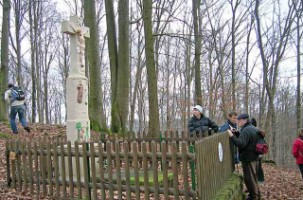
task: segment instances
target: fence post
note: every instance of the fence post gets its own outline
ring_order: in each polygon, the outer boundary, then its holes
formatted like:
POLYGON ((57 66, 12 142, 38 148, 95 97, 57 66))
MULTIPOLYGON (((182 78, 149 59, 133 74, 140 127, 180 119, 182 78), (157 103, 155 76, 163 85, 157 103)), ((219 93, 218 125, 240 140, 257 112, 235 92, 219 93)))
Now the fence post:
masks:
POLYGON ((11 185, 10 169, 10 162, 9 155, 10 153, 9 142, 6 142, 6 157, 7 173, 7 186, 10 187, 11 185))
MULTIPOLYGON (((190 160, 191 175, 192 184, 192 188, 195 192, 196 188, 196 183, 195 168, 195 162, 193 159, 191 162, 190 160)), ((189 147, 189 152, 193 154, 194 154, 195 151, 194 146, 192 143, 189 147)))
MULTIPOLYGON (((164 140, 162 132, 160 132, 160 152, 162 152, 162 148, 161 145, 163 140, 164 140)), ((163 171, 162 160, 161 161, 161 166, 160 164, 161 170, 162 171, 163 171)))

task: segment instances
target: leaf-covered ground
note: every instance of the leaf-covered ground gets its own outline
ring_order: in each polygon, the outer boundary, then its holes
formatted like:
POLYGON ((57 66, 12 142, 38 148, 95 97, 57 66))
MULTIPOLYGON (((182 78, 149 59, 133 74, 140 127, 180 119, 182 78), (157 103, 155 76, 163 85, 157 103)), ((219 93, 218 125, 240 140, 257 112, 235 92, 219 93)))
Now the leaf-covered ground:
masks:
MULTIPOLYGON (((262 184, 260 186, 262 193, 263 199, 274 200, 280 200, 284 199, 293 200, 303 200, 303 181, 298 170, 287 170, 274 166, 276 165, 264 163, 263 167, 265 175, 265 182, 262 184)), ((38 125, 40 124, 31 125, 32 130, 29 136, 21 127, 18 136, 13 136, 10 134, 11 132, 8 126, 4 124, 0 124, 0 187, 0 200, 17 200, 40 199, 50 199, 48 198, 38 198, 35 194, 31 194, 27 191, 19 192, 16 191, 11 188, 7 188, 6 183, 6 172, 5 149, 5 143, 8 138, 16 137, 20 137, 26 140, 30 137, 37 137, 43 135, 59 135, 65 134, 65 127, 60 126, 38 125)))

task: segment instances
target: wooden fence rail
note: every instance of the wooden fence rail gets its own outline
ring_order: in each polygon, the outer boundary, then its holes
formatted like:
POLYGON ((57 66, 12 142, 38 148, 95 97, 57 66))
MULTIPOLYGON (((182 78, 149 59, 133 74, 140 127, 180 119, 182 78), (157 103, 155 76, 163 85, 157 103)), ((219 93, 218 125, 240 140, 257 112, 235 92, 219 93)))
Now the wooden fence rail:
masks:
POLYGON ((199 138, 183 138, 183 142, 180 138, 161 139, 156 141, 131 139, 123 140, 116 138, 116 142, 110 139, 105 142, 77 142, 73 143, 62 140, 42 138, 35 141, 10 141, 6 142, 7 162, 7 185, 19 191, 28 191, 37 197, 48 196, 52 198, 73 199, 172 199, 201 199, 206 200, 211 199, 216 192, 224 183, 233 172, 233 155, 231 145, 227 134, 216 134, 209 137, 199 138))
POLYGON ((178 199, 183 196, 186 199, 195 198, 196 192, 190 187, 193 185, 190 174, 195 168, 190 168, 188 162, 195 162, 195 155, 188 152, 188 142, 180 142, 178 146, 176 142, 162 142, 161 144, 154 142, 111 142, 101 143, 85 142, 81 143, 75 142, 74 144, 54 141, 49 141, 44 139, 37 142, 30 142, 12 141, 7 144, 7 175, 8 185, 19 191, 29 191, 33 194, 68 199, 78 198, 93 199, 148 199, 152 196, 155 199, 167 199, 171 198, 178 199))

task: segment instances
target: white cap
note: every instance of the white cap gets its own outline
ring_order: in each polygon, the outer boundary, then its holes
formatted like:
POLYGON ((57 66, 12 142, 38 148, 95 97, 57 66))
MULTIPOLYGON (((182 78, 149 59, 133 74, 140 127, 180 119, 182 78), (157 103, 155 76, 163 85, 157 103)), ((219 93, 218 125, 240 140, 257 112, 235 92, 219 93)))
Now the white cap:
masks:
POLYGON ((202 109, 203 110, 201 106, 199 105, 197 105, 193 107, 193 109, 197 109, 200 113, 202 113, 202 109))

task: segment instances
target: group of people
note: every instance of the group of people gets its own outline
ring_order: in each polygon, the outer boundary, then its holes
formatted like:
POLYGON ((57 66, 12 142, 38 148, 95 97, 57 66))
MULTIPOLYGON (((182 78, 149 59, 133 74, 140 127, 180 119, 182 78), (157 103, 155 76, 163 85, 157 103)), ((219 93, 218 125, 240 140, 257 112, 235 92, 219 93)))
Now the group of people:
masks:
POLYGON ((262 168, 260 155, 255 152, 255 146, 258 141, 259 137, 259 130, 255 119, 250 120, 249 115, 245 113, 238 115, 238 113, 233 111, 228 114, 226 123, 219 127, 215 122, 204 115, 202 107, 200 105, 196 105, 193 109, 193 115, 190 119, 188 123, 188 130, 191 135, 196 134, 200 134, 204 132, 209 132, 209 130, 213 130, 215 132, 223 133, 227 132, 232 142, 237 148, 235 148, 235 163, 239 163, 241 160, 243 172, 244 182, 247 188, 249 194, 247 199, 261 199, 261 195, 258 182, 264 182, 264 174, 262 168))
MULTIPOLYGON (((190 119, 188 123, 188 130, 191 135, 196 134, 201 134, 205 137, 205 133, 209 134, 211 129, 215 132, 223 133, 227 132, 229 136, 231 141, 235 146, 235 163, 239 163, 241 160, 244 180, 248 193, 248 199, 261 199, 261 194, 258 183, 264 182, 264 173, 262 167, 262 155, 255 152, 256 145, 259 139, 261 130, 257 128, 257 122, 255 118, 250 119, 249 115, 245 113, 238 115, 238 113, 233 111, 228 114, 226 123, 219 127, 215 122, 204 115, 202 107, 199 105, 193 106, 193 115, 190 119)), ((303 181, 303 128, 298 130, 298 136, 295 140, 293 144, 292 153, 296 159, 296 163, 299 167, 303 181)))

